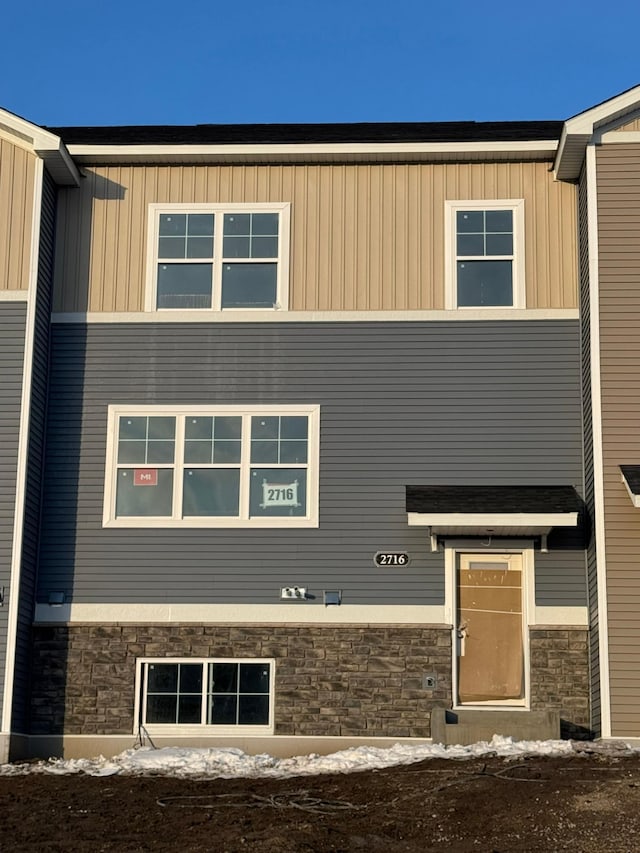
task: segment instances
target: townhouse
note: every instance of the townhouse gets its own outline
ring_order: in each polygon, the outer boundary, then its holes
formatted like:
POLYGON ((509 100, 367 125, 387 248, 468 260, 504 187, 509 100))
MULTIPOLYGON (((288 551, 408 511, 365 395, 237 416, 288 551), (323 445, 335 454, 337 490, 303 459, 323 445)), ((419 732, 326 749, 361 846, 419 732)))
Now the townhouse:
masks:
POLYGON ((566 122, 71 128, 40 128, 6 112, 0 115, 0 315, 2 319, 2 622, 4 755, 115 753, 135 742, 230 745, 281 753, 432 736, 431 713, 446 708, 498 721, 508 734, 552 711, 566 736, 635 734, 611 708, 633 703, 630 607, 604 533, 624 515, 628 571, 636 517, 618 466, 634 466, 633 429, 623 458, 606 461, 605 339, 597 325, 618 299, 620 234, 613 226, 609 301, 604 303, 604 209, 595 211, 592 156, 611 150, 607 192, 613 224, 635 201, 619 193, 620 173, 633 161, 635 91, 566 122), (607 523, 603 463, 619 515, 607 523), (607 613, 617 583, 622 610, 607 613), (626 128, 598 135, 602 122, 626 128))

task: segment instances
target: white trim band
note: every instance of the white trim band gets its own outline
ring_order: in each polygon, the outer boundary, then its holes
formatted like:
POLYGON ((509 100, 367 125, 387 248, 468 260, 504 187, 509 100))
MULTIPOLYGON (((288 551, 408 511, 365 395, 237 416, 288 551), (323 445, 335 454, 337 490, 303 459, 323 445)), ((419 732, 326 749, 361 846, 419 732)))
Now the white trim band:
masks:
POLYGON ((29 290, 0 290, 0 302, 27 302, 29 299, 29 290))
POLYGON ((131 323, 245 323, 250 322, 267 323, 334 322, 392 322, 497 321, 579 320, 579 308, 552 309, 483 308, 485 309, 357 311, 291 311, 254 309, 250 310, 196 311, 183 310, 138 312, 60 312, 52 314, 52 322, 58 324, 71 323, 102 324, 131 323))
MULTIPOLYGON (((171 623, 190 624, 210 624, 281 625, 302 624, 325 625, 410 625, 435 626, 450 630, 451 622, 447 621, 445 605, 353 605, 325 606, 301 601, 294 604, 162 604, 110 603, 72 603, 56 606, 40 603, 35 606, 35 624, 167 624, 171 623)), ((533 609, 531 627, 542 625, 588 627, 587 607, 567 607, 537 606, 533 609)))

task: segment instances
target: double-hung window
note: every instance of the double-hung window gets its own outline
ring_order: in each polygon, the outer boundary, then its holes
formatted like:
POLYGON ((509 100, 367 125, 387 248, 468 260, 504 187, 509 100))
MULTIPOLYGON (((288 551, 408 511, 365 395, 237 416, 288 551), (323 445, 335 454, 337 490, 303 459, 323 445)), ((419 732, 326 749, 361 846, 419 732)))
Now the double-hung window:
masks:
POLYGON ((109 406, 104 526, 139 527, 312 527, 318 524, 318 447, 319 411, 318 406, 197 406, 191 407, 109 406))
POLYGON ((213 659, 164 658, 160 659, 139 659, 137 669, 137 707, 136 722, 157 733, 183 732, 192 733, 236 731, 240 728, 255 733, 271 733, 273 729, 273 661, 254 659, 213 659))
POLYGON ((446 201, 445 251, 446 255, 446 308, 525 307, 524 254, 524 202, 520 200, 488 201, 446 201))
POLYGON ((214 311, 233 309, 286 309, 288 295, 288 266, 289 204, 283 203, 250 204, 150 204, 149 229, 149 261, 147 311, 181 310, 214 311))

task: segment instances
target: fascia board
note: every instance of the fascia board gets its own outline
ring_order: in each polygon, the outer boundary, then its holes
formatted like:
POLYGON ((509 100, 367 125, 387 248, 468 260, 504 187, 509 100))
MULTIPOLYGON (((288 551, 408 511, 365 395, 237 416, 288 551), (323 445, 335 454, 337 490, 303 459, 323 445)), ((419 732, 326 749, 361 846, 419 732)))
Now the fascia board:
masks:
POLYGON ((0 109, 0 128, 10 135, 15 137, 18 143, 30 149, 45 162, 56 183, 63 185, 79 186, 80 176, 77 168, 70 154, 59 137, 5 110, 0 109))
POLYGON ((236 161, 292 162, 312 159, 329 162, 346 158, 356 161, 363 161, 406 158, 426 159, 430 157, 457 157, 468 156, 479 159, 496 156, 531 159, 553 159, 557 149, 557 140, 510 142, 393 143, 301 143, 272 144, 134 145, 91 145, 69 144, 68 151, 77 162, 90 163, 127 162, 132 163, 168 162, 219 161, 231 162, 236 161))
POLYGON ((445 527, 520 527, 524 526, 539 527, 577 527, 578 521, 578 512, 560 513, 422 513, 408 512, 408 524, 412 526, 445 527))
POLYGON ((554 172, 557 180, 574 180, 578 178, 584 157, 586 146, 597 128, 610 123, 630 112, 640 108, 640 85, 633 88, 571 118, 566 121, 563 129, 554 164, 554 172))

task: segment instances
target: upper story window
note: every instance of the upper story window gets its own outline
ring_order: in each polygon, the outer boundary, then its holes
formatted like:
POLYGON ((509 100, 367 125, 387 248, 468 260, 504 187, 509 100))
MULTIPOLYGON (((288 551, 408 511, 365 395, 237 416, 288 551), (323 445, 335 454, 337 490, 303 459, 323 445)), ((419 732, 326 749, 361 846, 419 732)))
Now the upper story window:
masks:
POLYGON ((104 526, 140 527, 312 527, 318 524, 318 446, 319 408, 309 406, 201 407, 135 407, 111 406, 109 410, 104 518, 104 526))
POLYGON ((257 204, 196 205, 186 204, 150 204, 149 243, 149 265, 147 310, 286 309, 288 296, 289 204, 257 204))
POLYGON ((482 201, 447 201, 445 236, 446 268, 446 308, 525 307, 524 252, 524 200, 482 201))

